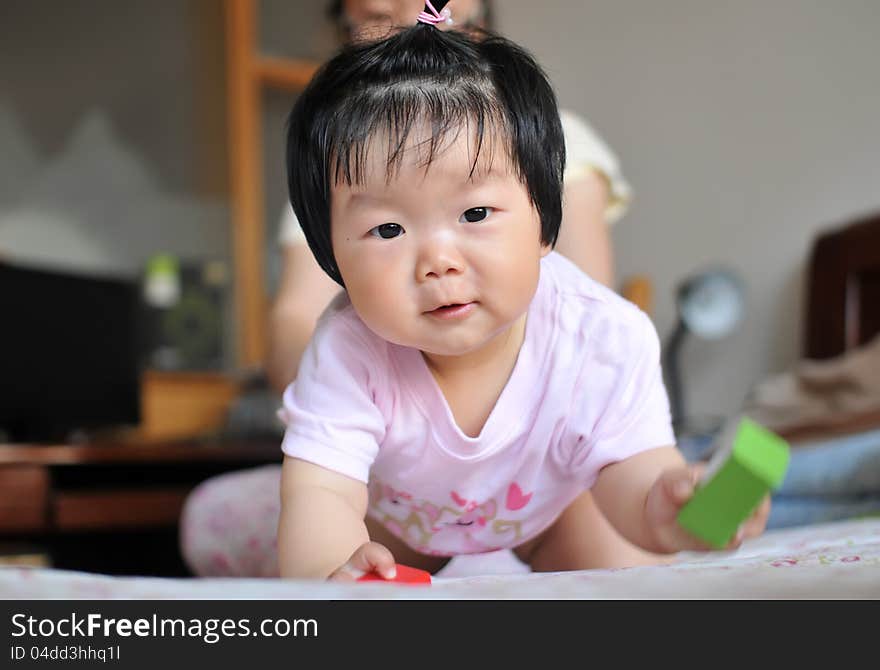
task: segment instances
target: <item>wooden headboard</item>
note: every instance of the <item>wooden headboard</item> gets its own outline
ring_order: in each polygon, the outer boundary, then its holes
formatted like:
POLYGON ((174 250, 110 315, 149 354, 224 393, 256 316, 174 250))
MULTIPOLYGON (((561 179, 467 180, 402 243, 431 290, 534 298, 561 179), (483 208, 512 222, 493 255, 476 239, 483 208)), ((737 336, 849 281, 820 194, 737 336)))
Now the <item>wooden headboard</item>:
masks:
POLYGON ((822 359, 834 357, 851 348, 865 343, 880 332, 880 211, 820 235, 813 244, 807 280, 807 307, 804 336, 804 356, 813 359, 822 359))

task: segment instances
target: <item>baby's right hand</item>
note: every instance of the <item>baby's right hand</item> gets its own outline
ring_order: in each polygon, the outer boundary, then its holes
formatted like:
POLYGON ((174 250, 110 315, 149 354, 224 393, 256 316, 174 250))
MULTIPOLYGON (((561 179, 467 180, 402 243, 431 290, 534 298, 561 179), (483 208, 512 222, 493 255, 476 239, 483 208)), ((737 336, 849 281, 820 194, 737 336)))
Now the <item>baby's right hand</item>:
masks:
POLYGON ((336 570, 328 577, 328 581, 337 581, 350 582, 355 581, 366 573, 375 572, 386 579, 393 579, 396 575, 396 562, 390 551, 384 546, 375 542, 366 542, 356 550, 345 564, 336 570))

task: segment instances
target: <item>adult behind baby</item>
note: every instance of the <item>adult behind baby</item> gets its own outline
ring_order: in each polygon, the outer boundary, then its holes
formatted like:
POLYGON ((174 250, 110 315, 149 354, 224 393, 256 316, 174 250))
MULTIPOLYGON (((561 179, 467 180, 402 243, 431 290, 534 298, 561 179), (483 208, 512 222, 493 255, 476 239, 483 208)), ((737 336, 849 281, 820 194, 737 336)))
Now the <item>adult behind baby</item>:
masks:
MULTIPOLYGON (((434 12, 426 12, 422 23, 379 43, 351 45, 324 66, 297 102, 288 125, 288 174, 291 199, 315 258, 328 275, 346 288, 322 317, 296 379, 284 394, 285 431, 279 554, 282 576, 346 579, 373 568, 388 577, 397 561, 436 572, 451 556, 509 547, 536 571, 588 568, 589 539, 577 500, 587 489, 615 529, 632 543, 657 554, 708 548, 677 525, 675 515, 691 494, 695 475, 675 448, 659 363, 659 341, 648 317, 551 251, 559 230, 565 149, 554 93, 535 61, 514 43, 491 35, 481 40, 430 26, 434 12)), ((770 504, 766 500, 730 546, 763 530, 770 504)))

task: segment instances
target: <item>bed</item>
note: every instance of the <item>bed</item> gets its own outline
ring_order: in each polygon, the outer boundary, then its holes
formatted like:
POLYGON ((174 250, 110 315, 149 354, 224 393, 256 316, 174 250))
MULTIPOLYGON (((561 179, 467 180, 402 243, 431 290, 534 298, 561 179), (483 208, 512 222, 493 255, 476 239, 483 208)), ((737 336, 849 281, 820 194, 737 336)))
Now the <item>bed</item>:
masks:
POLYGON ((346 585, 317 582, 264 579, 185 579, 107 576, 36 568, 0 568, 0 594, 7 598, 103 599, 107 598, 266 599, 577 599, 817 598, 880 599, 880 519, 847 521, 770 532, 743 545, 735 554, 683 554, 678 562, 670 566, 539 574, 505 574, 436 578, 430 587, 369 583, 346 585))
MULTIPOLYGON (((119 577, 35 567, 0 567, 0 598, 103 599, 107 598, 268 599, 481 599, 806 598, 880 599, 880 404, 875 410, 863 411, 820 425, 795 426, 787 435, 795 444, 792 467, 781 492, 799 503, 787 519, 777 520, 763 536, 747 542, 737 551, 707 554, 683 553, 672 565, 611 570, 531 574, 518 565, 474 561, 466 574, 444 570, 428 588, 385 584, 340 584, 269 579, 242 579, 119 577)), ((809 262, 804 340, 806 356, 832 362, 872 342, 880 342, 880 213, 832 230, 816 239, 809 262)), ((786 510, 786 500, 780 498, 774 509, 786 510)))

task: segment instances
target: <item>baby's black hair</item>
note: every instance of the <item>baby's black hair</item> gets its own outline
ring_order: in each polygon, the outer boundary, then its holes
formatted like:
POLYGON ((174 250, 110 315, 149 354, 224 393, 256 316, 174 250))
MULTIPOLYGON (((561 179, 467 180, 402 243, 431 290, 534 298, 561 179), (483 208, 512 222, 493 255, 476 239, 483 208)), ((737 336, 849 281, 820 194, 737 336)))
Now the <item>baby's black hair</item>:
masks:
POLYGON ((286 159, 290 200, 315 259, 331 278, 344 287, 332 250, 330 230, 330 196, 333 183, 360 184, 364 181, 367 152, 376 138, 388 143, 388 178, 400 167, 410 132, 426 123, 432 131, 420 155, 426 168, 443 148, 463 130, 471 134, 474 150, 472 170, 476 169, 480 151, 498 139, 516 174, 526 188, 540 217, 542 243, 554 245, 562 217, 562 177, 565 160, 564 140, 554 92, 543 70, 525 50, 505 38, 489 33, 474 36, 418 24, 381 41, 348 45, 325 64, 299 97, 288 119, 286 159))
MULTIPOLYGON (((337 26, 346 41, 351 37, 350 33, 351 27, 345 15, 344 0, 330 0, 326 8, 326 14, 331 21, 337 26)), ((490 0, 483 0, 481 4, 480 10, 475 18, 470 24, 463 27, 467 30, 479 27, 494 29, 494 3, 490 0)))

